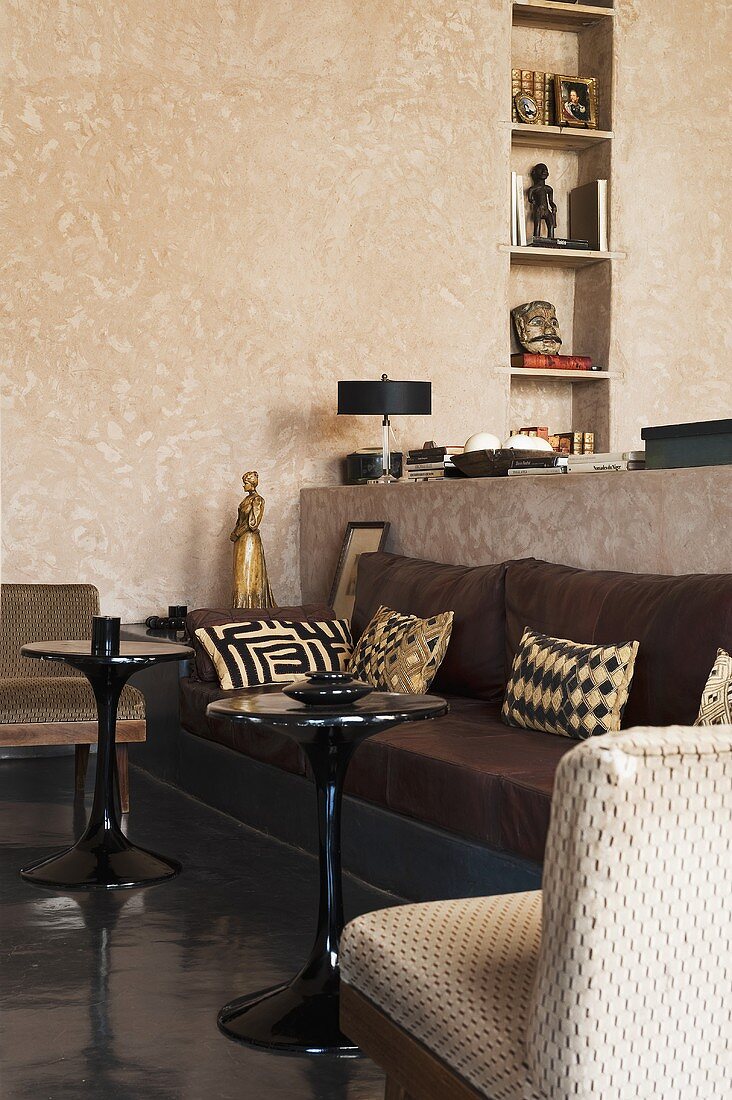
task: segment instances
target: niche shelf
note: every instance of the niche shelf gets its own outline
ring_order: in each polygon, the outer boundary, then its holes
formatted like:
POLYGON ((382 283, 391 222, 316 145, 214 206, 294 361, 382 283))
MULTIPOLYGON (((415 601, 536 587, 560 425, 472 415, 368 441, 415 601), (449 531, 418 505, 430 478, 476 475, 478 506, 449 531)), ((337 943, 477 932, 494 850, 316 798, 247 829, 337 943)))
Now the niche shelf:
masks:
POLYGON ((512 5, 512 23, 516 26, 574 32, 593 26, 614 16, 613 6, 562 3, 551 0, 519 0, 512 5))
POLYGON ((618 379, 622 376, 616 372, 602 371, 575 371, 556 369, 534 369, 513 367, 505 369, 512 379, 519 378, 528 381, 547 379, 559 380, 570 384, 575 383, 587 383, 618 379))
POLYGON ((536 247, 532 246, 504 246, 510 252, 510 261, 513 266, 553 266, 569 268, 577 268, 589 266, 599 263, 623 259, 626 254, 618 252, 602 252, 593 250, 577 249, 536 247))
POLYGON ((568 126, 549 126, 536 124, 514 123, 511 128, 511 139, 514 146, 529 146, 537 148, 550 148, 560 151, 572 151, 579 152, 592 147, 599 143, 612 140, 614 135, 612 131, 585 129, 568 126))

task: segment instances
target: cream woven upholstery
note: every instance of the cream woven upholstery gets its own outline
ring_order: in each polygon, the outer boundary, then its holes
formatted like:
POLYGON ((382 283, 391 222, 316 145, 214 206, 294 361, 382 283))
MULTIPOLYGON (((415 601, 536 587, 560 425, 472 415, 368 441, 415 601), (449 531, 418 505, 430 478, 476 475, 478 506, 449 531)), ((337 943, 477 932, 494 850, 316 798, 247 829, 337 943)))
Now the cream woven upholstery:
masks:
POLYGON ((367 914, 348 924, 341 942, 341 976, 397 1023, 493 1100, 526 1096, 536 1100, 537 1094, 524 1091, 527 1079, 524 1061, 525 1031, 540 943, 541 892, 403 906, 367 914))
MULTIPOLYGON (((83 584, 3 584, 0 589, 0 725, 88 722, 97 720, 96 706, 89 682, 81 673, 66 664, 20 657, 20 646, 31 641, 91 638, 91 617, 99 612, 99 596, 95 586, 83 584)), ((119 700, 118 719, 145 720, 144 698, 137 689, 126 685, 119 700)), ((43 743, 43 733, 39 730, 39 743, 43 743)))
POLYGON ((723 1100, 732 1095, 732 726, 625 730, 584 742, 561 759, 557 774, 542 893, 410 906, 369 914, 347 925, 342 942, 341 966, 343 978, 490 1100, 723 1100), (539 925, 539 899, 543 902, 543 931, 539 925))

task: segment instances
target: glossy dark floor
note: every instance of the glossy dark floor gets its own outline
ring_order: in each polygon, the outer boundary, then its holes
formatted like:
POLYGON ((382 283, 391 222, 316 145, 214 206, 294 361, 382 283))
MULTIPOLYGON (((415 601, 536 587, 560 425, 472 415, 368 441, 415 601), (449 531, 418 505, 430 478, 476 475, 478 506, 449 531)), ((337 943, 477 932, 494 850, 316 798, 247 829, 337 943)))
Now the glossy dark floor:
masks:
MULTIPOLYGON (((254 1051, 225 1039, 216 1028, 216 1015, 226 1001, 293 976, 311 947, 317 901, 317 863, 311 858, 247 829, 136 770, 131 773, 132 808, 127 829, 135 841, 181 861, 185 871, 171 882, 141 890, 64 894, 35 888, 19 878, 18 868, 66 844, 83 826, 84 811, 72 803, 72 758, 0 761, 0 1094, 3 1100, 98 1097, 107 1100, 265 1100, 277 1098, 332 1100, 382 1100, 384 1079, 371 1062, 283 1056, 254 1051)), ((395 899, 345 879, 346 916, 391 904, 395 899)))

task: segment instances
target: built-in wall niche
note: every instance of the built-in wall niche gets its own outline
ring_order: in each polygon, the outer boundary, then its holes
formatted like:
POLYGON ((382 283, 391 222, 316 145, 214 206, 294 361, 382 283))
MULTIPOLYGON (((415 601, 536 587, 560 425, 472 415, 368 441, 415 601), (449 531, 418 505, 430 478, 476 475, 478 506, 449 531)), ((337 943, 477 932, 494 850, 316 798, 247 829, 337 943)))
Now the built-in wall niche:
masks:
MULTIPOLYGON (((596 251, 531 248, 532 226, 526 193, 532 184, 531 170, 539 161, 546 162, 557 208, 557 237, 570 237, 569 196, 571 189, 601 178, 608 181, 608 218, 612 207, 612 93, 614 10, 611 3, 569 5, 551 0, 524 0, 513 4, 511 58, 512 68, 569 76, 596 77, 598 89, 598 129, 522 123, 513 118, 510 126, 511 170, 523 176, 527 247, 509 246, 506 250, 510 264, 509 295, 511 306, 538 299, 550 301, 556 308, 563 337, 562 354, 590 355, 602 372, 537 371, 510 366, 510 355, 521 350, 507 318, 506 364, 508 429, 544 423, 554 430, 594 430, 597 450, 608 449, 613 384, 616 377, 611 359, 612 264, 623 257, 613 251, 610 217, 608 250, 596 251)), ((506 223, 510 242, 511 215, 508 209, 506 223)), ((505 96, 508 109, 511 104, 510 88, 505 96)))

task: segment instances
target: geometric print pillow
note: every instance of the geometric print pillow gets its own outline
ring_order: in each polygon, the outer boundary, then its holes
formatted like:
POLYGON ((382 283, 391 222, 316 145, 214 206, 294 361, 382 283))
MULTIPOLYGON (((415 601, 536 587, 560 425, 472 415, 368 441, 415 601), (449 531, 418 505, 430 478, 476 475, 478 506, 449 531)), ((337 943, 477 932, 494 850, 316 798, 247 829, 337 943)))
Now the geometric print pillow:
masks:
POLYGON ((724 649, 720 648, 706 684, 703 690, 698 715, 693 725, 702 726, 724 724, 732 724, 732 657, 724 649))
POLYGON ((424 619, 412 615, 394 611, 381 606, 366 627, 354 651, 348 670, 380 691, 408 694, 426 694, 446 652, 452 630, 453 612, 449 611, 424 619))
POLYGON ((633 675, 635 658, 640 644, 636 641, 617 645, 590 645, 550 637, 526 628, 513 663, 511 678, 507 686, 502 711, 502 719, 507 724, 559 735, 579 740, 619 730, 633 675))
POLYGON ((309 672, 326 671, 344 671, 352 654, 352 637, 347 620, 314 621, 295 622, 254 620, 201 628, 194 632, 215 666, 221 688, 229 690, 290 681, 309 672))

